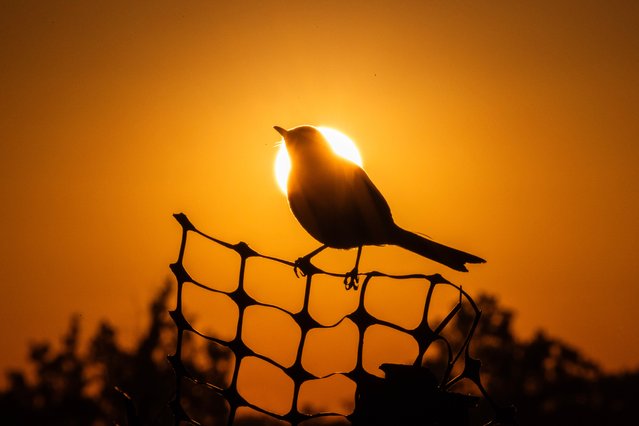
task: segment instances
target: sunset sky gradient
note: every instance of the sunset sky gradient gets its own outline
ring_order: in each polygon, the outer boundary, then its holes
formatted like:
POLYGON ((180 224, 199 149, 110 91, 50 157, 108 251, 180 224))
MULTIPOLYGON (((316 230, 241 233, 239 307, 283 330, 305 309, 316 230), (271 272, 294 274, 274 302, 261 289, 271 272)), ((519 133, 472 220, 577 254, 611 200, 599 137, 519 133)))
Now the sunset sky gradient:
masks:
MULTIPOLYGON (((23 364, 28 343, 61 335, 73 311, 82 315, 85 336, 93 333, 97 320, 107 317, 128 340, 144 329, 147 302, 169 275, 168 265, 177 255, 180 231, 171 214, 182 211, 205 232, 230 242, 245 241, 259 252, 292 260, 318 246, 293 218, 272 174, 279 136, 271 127, 309 124, 340 129, 357 143, 367 171, 387 199, 399 225, 489 260, 462 274, 396 248, 364 249, 361 271, 376 269, 391 273, 441 273, 473 295, 487 290, 517 312, 516 330, 526 337, 539 327, 577 347, 610 370, 639 367, 639 271, 639 119, 639 3, 631 1, 440 2, 436 1, 307 2, 37 1, 0 1, 0 198, 2 297, 0 301, 0 369, 23 364)), ((352 260, 355 252, 338 254, 352 260)))

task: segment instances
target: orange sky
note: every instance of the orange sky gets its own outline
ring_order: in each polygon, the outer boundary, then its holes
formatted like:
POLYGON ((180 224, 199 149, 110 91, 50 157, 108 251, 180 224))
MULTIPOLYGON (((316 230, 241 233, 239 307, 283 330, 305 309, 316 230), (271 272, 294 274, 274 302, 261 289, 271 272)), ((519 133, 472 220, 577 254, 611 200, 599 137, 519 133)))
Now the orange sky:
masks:
POLYGON ((129 338, 144 329, 147 302, 169 273, 168 265, 178 255, 179 229, 170 214, 183 211, 203 230, 228 241, 244 240, 262 253, 293 259, 317 246, 296 222, 275 183, 272 168, 279 136, 271 126, 324 125, 345 131, 358 144, 367 171, 387 199, 399 225, 488 259, 463 275, 394 248, 364 250, 362 270, 377 269, 392 272, 441 273, 473 294, 488 290, 517 312, 516 330, 526 337, 539 326, 573 344, 610 369, 639 366, 637 255, 639 251, 639 119, 639 7, 636 2, 489 2, 368 2, 346 5, 341 2, 143 2, 1 1, 0 12, 0 182, 2 241, 0 263, 4 293, 0 301, 1 368, 23 363, 27 342, 61 335, 72 311, 82 314, 86 335, 93 332, 97 319, 108 318, 129 338))

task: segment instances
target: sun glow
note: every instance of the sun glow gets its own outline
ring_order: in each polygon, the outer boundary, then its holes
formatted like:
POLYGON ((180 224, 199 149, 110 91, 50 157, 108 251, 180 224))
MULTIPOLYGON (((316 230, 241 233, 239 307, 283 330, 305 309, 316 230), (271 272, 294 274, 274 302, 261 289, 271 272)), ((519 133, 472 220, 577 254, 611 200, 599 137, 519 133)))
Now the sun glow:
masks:
MULTIPOLYGON (((361 156, 355 144, 350 138, 340 131, 331 128, 323 127, 317 127, 327 140, 336 154, 344 158, 353 162, 361 167, 363 165, 361 156)), ((287 193, 287 181, 291 166, 289 157, 285 147, 284 141, 282 139, 275 161, 275 175, 277 183, 281 191, 285 194, 287 193)))

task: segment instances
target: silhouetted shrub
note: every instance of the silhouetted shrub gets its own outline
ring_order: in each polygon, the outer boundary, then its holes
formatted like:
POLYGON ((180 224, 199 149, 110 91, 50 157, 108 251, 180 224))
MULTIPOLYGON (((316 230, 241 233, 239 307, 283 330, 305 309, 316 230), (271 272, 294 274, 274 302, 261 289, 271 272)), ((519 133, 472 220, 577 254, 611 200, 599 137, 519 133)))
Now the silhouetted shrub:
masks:
MULTIPOLYGON (((165 357, 175 349, 174 326, 167 313, 171 286, 167 282, 149 304, 149 326, 131 350, 125 350, 118 341, 116 329, 107 322, 101 323, 85 349, 79 347, 80 321, 78 316, 71 316, 69 328, 62 338, 60 347, 56 349, 49 343, 34 343, 30 348, 28 361, 33 378, 23 371, 7 371, 8 387, 0 393, 0 411, 3 425, 96 425, 129 424, 125 399, 116 387, 129 395, 135 407, 140 425, 171 425, 173 420, 168 404, 174 392, 175 376, 165 357)), ((484 312, 471 346, 473 352, 482 362, 483 381, 497 402, 514 404, 518 412, 517 417, 521 425, 578 425, 627 424, 634 417, 639 401, 636 390, 639 385, 639 371, 608 375, 574 348, 540 331, 529 341, 518 340, 512 330, 513 313, 499 305, 496 297, 482 295, 475 300, 484 312)), ((212 344, 199 344, 185 335, 185 346, 199 355, 199 362, 185 365, 189 370, 209 382, 223 381, 228 373, 230 353, 223 347, 212 344)), ((222 399, 193 386, 183 397, 190 414, 210 425, 225 424, 226 406, 222 399)), ((459 339, 463 336, 472 314, 463 308, 455 325, 459 339)), ((237 423, 244 425, 268 423, 250 418, 237 423)))

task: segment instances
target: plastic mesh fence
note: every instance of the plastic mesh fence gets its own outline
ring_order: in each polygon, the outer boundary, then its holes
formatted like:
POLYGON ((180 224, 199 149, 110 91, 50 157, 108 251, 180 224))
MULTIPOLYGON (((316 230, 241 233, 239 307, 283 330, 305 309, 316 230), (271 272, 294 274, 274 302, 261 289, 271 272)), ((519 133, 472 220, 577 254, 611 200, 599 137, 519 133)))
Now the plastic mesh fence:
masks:
POLYGON ((490 399, 480 381, 480 363, 469 354, 469 345, 480 317, 480 311, 473 300, 461 287, 451 283, 438 274, 432 275, 390 275, 379 272, 364 273, 359 292, 359 302, 357 308, 341 320, 348 318, 356 325, 359 335, 357 345, 357 358, 355 366, 351 371, 336 372, 320 378, 306 370, 302 363, 307 334, 312 330, 333 328, 340 324, 323 325, 313 318, 309 311, 310 296, 315 276, 322 275, 345 278, 344 274, 329 273, 308 264, 305 272, 306 284, 302 309, 298 312, 292 312, 281 307, 259 302, 245 291, 245 275, 247 258, 258 257, 295 268, 294 262, 260 254, 243 242, 231 244, 212 237, 198 230, 183 213, 173 215, 182 227, 182 237, 177 261, 170 266, 177 280, 177 298, 176 307, 170 314, 177 328, 176 352, 168 357, 176 375, 176 393, 171 405, 176 425, 185 423, 198 424, 197 419, 190 418, 182 404, 184 379, 189 380, 199 386, 205 386, 226 400, 229 408, 228 425, 234 425, 239 408, 246 407, 292 425, 296 425, 317 417, 333 417, 345 419, 354 424, 358 411, 358 397, 365 385, 379 379, 365 370, 363 361, 364 337, 366 330, 373 325, 381 325, 411 336, 418 343, 418 354, 414 361, 414 366, 422 366, 426 352, 433 342, 443 342, 447 350, 446 370, 438 385, 444 392, 462 380, 468 380, 474 384, 498 415, 499 409, 490 399), (294 362, 286 368, 268 356, 254 352, 242 338, 244 313, 250 306, 262 306, 276 309, 290 316, 300 328, 301 336, 294 362), (364 302, 369 283, 381 276, 400 281, 410 279, 422 280, 427 289, 423 315, 418 326, 411 329, 377 318, 369 313, 364 302), (272 412, 245 399, 238 390, 238 376, 243 359, 250 356, 258 358, 280 369, 292 380, 294 387, 290 411, 284 414, 272 412), (189 233, 199 234, 213 244, 217 244, 235 252, 239 255, 239 272, 237 287, 231 291, 223 291, 194 280, 184 266, 184 259, 189 233), (183 313, 183 289, 184 285, 193 285, 212 293, 226 294, 237 305, 239 316, 236 327, 235 337, 228 341, 199 332, 189 323, 183 313), (183 365, 183 333, 191 333, 229 348, 233 353, 235 366, 228 387, 224 388, 193 377, 183 365), (346 415, 333 412, 310 414, 300 411, 298 404, 300 388, 305 381, 325 378, 334 375, 341 375, 353 381, 356 385, 354 413, 346 415), (459 294, 459 301, 437 326, 431 327, 427 321, 434 291, 437 286, 452 286, 459 294), (442 333, 462 307, 462 303, 469 303, 475 314, 472 325, 459 348, 453 349, 442 333), (462 372, 453 377, 452 373, 457 362, 463 362, 462 372))

